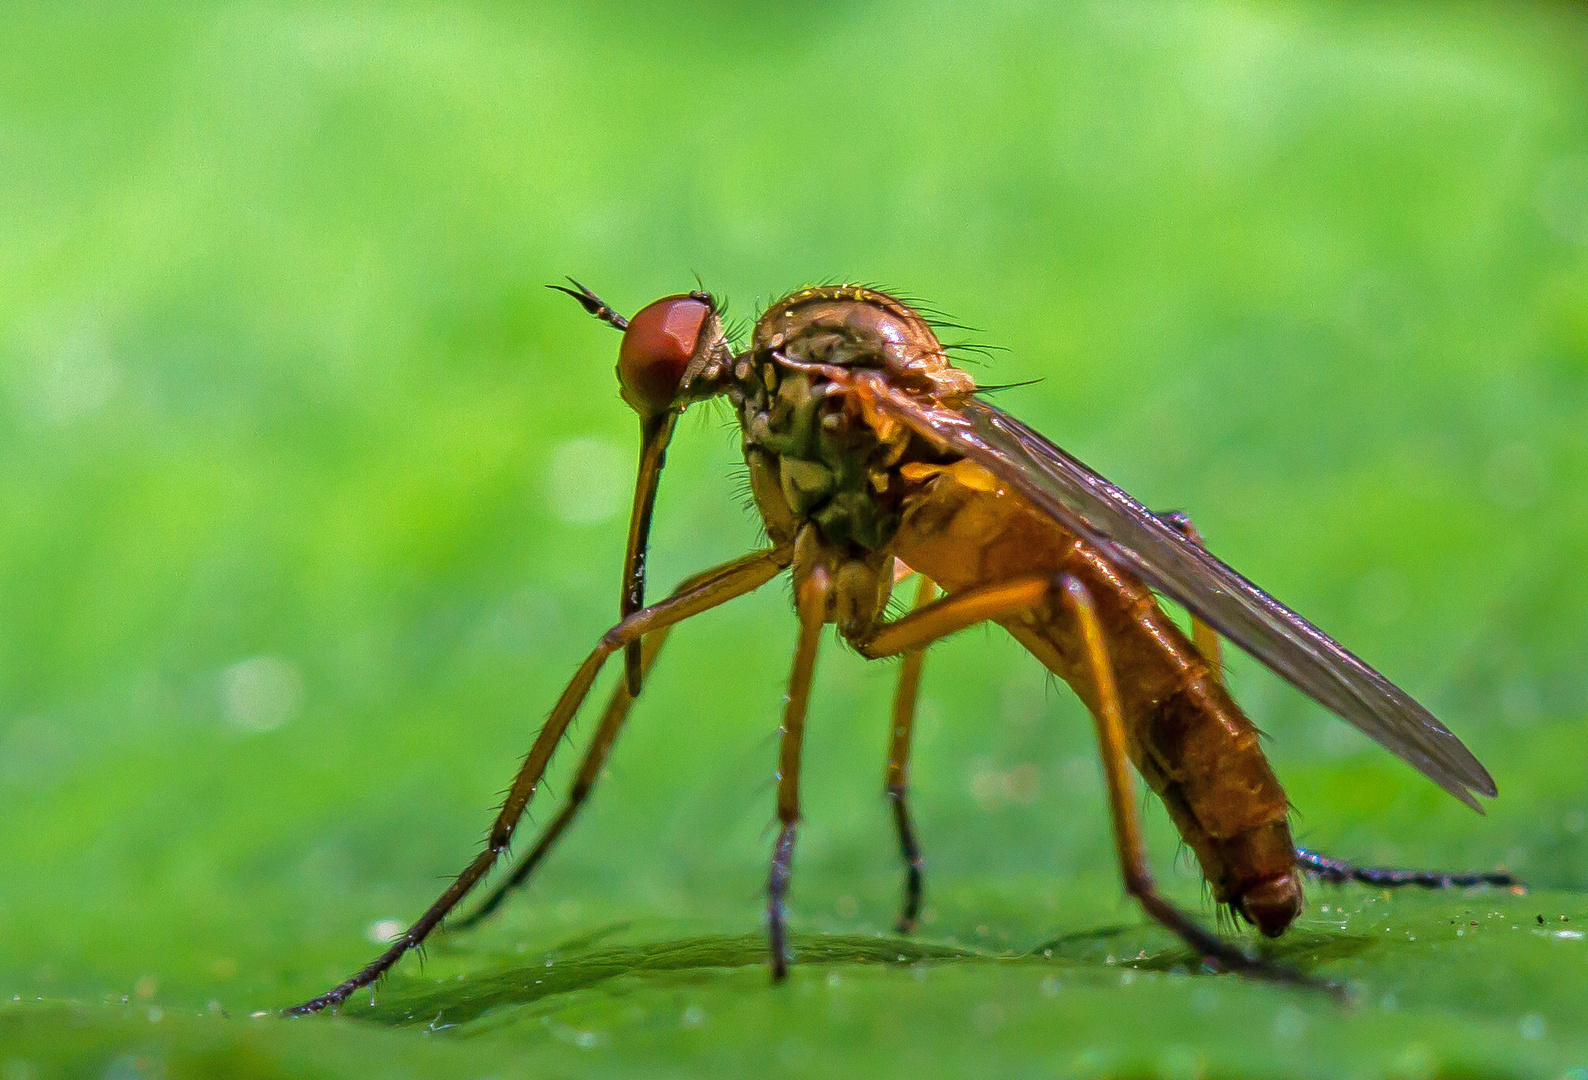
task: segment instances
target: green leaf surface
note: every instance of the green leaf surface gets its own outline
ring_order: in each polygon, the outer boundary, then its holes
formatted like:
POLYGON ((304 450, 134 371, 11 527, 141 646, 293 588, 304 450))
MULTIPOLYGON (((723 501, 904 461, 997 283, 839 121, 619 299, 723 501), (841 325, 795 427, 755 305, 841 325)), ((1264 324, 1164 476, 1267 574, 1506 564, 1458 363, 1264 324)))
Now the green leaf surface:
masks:
MULTIPOLYGON (((0 21, 0 1078, 726 1076, 1588 1077, 1588 224, 1588 19, 1574 6, 1274 4, 426 4, 7 4, 0 21), (912 802, 928 857, 924 925, 908 940, 890 932, 902 878, 881 785, 893 667, 826 648, 811 709, 791 910, 796 964, 787 985, 769 986, 762 926, 778 717, 795 629, 781 583, 677 631, 584 814, 529 888, 479 931, 445 934, 334 1018, 275 1015, 356 971, 464 867, 563 681, 615 617, 636 437, 611 375, 617 337, 542 285, 576 276, 624 311, 703 281, 741 318, 811 280, 883 281, 975 328, 970 367, 1007 408, 1154 506, 1189 510, 1216 552, 1425 701, 1489 766, 1503 793, 1480 818, 1239 655, 1227 673, 1287 788, 1302 844, 1370 863, 1515 871, 1531 888, 1400 892, 1313 884, 1303 916, 1270 955, 1351 987, 1355 1003, 1211 974, 1121 895, 1090 721, 1075 699, 1002 634, 964 633, 929 656, 912 770, 912 802)), ((657 589, 756 545, 725 412, 682 421, 661 488, 650 573, 657 589)), ((1215 915, 1163 812, 1148 802, 1148 842, 1165 890, 1211 924, 1215 915)), ((531 813, 533 832, 568 789, 585 716, 531 813)))

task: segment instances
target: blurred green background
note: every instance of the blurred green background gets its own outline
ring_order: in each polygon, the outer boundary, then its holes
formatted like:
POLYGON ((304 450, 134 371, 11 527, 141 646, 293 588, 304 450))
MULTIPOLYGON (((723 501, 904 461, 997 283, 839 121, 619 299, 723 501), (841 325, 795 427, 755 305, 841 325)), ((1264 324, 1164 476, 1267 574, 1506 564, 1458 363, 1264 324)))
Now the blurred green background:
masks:
MULTIPOLYGON (((749 1075, 1588 1076, 1588 787, 1588 15, 1569 5, 952 4, 12 4, 0 18, 0 1077, 749 1075), (1503 795, 1481 819, 1246 660, 1232 675, 1295 802, 1300 840, 1361 860, 1517 870, 1535 891, 1407 896, 1319 886, 1280 956, 1361 986, 1360 1006, 1183 972, 1189 957, 1120 896, 1089 720, 1003 635, 968 633, 929 657, 917 751, 915 808, 928 856, 928 921, 916 946, 888 935, 901 883, 880 786, 892 668, 828 648, 817 675, 791 912, 801 963, 788 987, 768 989, 759 935, 778 712, 794 631, 782 585, 689 623, 671 642, 587 815, 528 892, 485 931, 444 940, 334 1020, 247 1019, 317 993, 361 964, 468 860, 546 709, 614 612, 636 432, 611 376, 618 338, 543 286, 570 273, 626 311, 700 280, 742 316, 810 280, 874 280, 927 299, 999 347, 982 381, 1042 380, 997 400, 1153 505, 1191 510, 1217 552, 1424 699, 1489 764, 1503 795)), ((662 488, 651 569, 657 589, 754 544, 724 414, 682 423, 662 488)), ((1172 894, 1212 918, 1160 808, 1149 803, 1154 859, 1172 894)))

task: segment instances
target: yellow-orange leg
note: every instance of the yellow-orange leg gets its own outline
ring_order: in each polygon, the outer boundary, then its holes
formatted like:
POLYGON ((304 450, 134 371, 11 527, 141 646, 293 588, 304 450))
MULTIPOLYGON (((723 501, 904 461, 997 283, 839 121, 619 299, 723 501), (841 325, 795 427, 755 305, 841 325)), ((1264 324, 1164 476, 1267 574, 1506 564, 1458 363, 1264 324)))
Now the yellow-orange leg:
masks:
MULTIPOLYGON (((1193 643, 1211 670, 1215 678, 1222 681, 1221 645, 1218 633, 1193 613, 1191 613, 1193 643)), ((1156 515, 1198 547, 1206 548, 1204 539, 1188 514, 1181 511, 1169 511, 1156 515)))
MULTIPOLYGON (((509 875, 467 916, 447 923, 443 928, 446 933, 458 933, 473 929, 496 912, 512 892, 522 887, 562 836, 584 805, 599 779, 609 754, 635 701, 626 678, 615 686, 609 698, 600 723, 591 739, 575 779, 558 814, 538 836, 534 845, 516 864, 509 875)), ((669 631, 665 629, 644 637, 641 653, 641 677, 647 677, 669 631)))
POLYGON ((1114 828, 1117 852, 1126 889, 1153 918, 1196 950, 1206 965, 1276 982, 1310 986, 1341 994, 1339 987, 1248 954, 1201 927, 1158 893, 1148 865, 1129 762, 1123 713, 1106 642, 1093 599, 1081 580, 1067 574, 1060 582, 1064 601, 1077 619, 1083 635, 1091 676, 1097 689, 1099 708, 1094 714, 1114 828))
POLYGON ((993 584, 974 586, 942 597, 891 622, 880 624, 867 635, 851 643, 867 659, 879 659, 923 649, 935 642, 976 624, 997 619, 1041 605, 1048 599, 1053 587, 1053 579, 1045 575, 1028 575, 993 584))
MULTIPOLYGON (((1332 884, 1353 881, 1376 887, 1396 888, 1410 885, 1431 889, 1492 885, 1499 887, 1519 887, 1521 880, 1512 874, 1489 872, 1461 872, 1364 866, 1298 847, 1295 852, 1298 864, 1307 874, 1332 884)), ((1211 670, 1215 679, 1223 681, 1220 638, 1216 631, 1192 613, 1193 642, 1211 670)), ((1156 515, 1199 547, 1206 547, 1203 537, 1188 515, 1180 511, 1171 511, 1156 515)))
MULTIPOLYGON (((924 861, 907 803, 908 765, 918 692, 925 652, 924 647, 907 651, 903 655, 893 703, 888 758, 885 776, 885 792, 890 803, 901 856, 905 865, 906 875, 903 903, 896 924, 897 933, 908 934, 915 928, 922 904, 924 861)), ((937 593, 936 584, 922 574, 912 608, 922 608, 933 600, 937 593)))
POLYGON ((804 726, 818 649, 833 595, 832 579, 824 567, 817 565, 796 583, 795 604, 800 626, 781 731, 777 784, 777 814, 780 826, 769 874, 767 914, 772 981, 781 981, 786 977, 788 961, 785 901, 791 873, 791 866, 799 816, 799 779, 804 726))
POLYGON ((947 596, 880 628, 855 645, 865 656, 875 658, 918 649, 978 622, 1003 618, 1050 602, 1068 605, 1081 626, 1100 703, 1096 720, 1119 858, 1126 889, 1152 918, 1184 940, 1210 966, 1278 982, 1316 987, 1340 993, 1339 988, 1259 958, 1252 957, 1204 929, 1158 894, 1148 868, 1130 772, 1123 713, 1104 636, 1093 600, 1081 581, 1065 574, 1057 579, 1034 576, 967 589, 947 596))
MULTIPOLYGON (((462 932, 472 929, 494 913, 511 893, 522 886, 558 841, 582 808, 601 776, 602 769, 635 701, 626 678, 614 687, 595 733, 591 739, 572 786, 559 813, 539 835, 533 848, 520 859, 507 878, 491 892, 475 911, 463 918, 446 924, 443 929, 448 932, 462 932)), ((665 628, 644 637, 641 653, 641 676, 647 676, 671 629, 665 628)), ((716 568, 683 580, 674 591, 675 595, 694 589, 723 572, 723 568, 716 568)))
POLYGON ((491 829, 487 845, 420 918, 374 961, 329 992, 285 1011, 287 1015, 304 1015, 339 1004, 359 989, 373 983, 411 949, 418 945, 489 871, 508 846, 517 825, 568 726, 608 658, 634 642, 758 588, 786 568, 793 556, 790 547, 766 549, 734 560, 700 576, 698 585, 632 614, 608 631, 577 671, 550 714, 519 771, 491 829))

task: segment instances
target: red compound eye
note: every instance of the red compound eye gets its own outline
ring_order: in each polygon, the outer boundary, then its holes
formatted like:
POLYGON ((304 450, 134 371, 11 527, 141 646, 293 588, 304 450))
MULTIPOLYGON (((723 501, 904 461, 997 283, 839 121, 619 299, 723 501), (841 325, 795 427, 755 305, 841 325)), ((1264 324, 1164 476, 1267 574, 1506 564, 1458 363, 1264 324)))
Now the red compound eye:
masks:
POLYGON ((617 371, 625 400, 641 414, 659 414, 668 409, 676 397, 687 367, 698 347, 700 335, 711 312, 709 304, 696 296, 676 295, 658 300, 642 309, 631 318, 622 340, 617 371))

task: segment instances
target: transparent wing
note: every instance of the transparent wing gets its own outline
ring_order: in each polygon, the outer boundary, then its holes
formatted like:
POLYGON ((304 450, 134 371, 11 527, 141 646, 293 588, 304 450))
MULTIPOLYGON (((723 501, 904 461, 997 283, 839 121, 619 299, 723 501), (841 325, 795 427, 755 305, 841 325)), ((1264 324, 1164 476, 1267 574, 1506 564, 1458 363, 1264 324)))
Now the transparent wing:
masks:
POLYGON ((887 384, 876 372, 847 372, 849 383, 877 413, 901 423, 930 443, 972 459, 1128 570, 1199 617, 1283 678, 1390 750, 1459 799, 1482 812, 1474 794, 1497 795, 1493 779, 1461 741, 1414 699, 1349 651, 1163 521, 1126 492, 1006 413, 976 400, 952 407, 925 402, 887 384))

